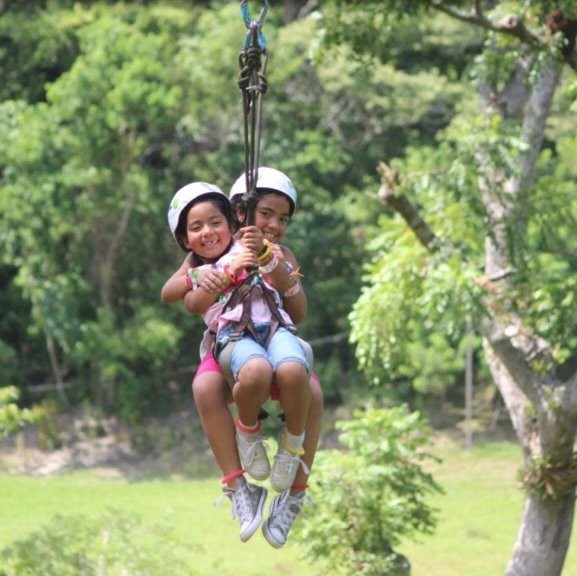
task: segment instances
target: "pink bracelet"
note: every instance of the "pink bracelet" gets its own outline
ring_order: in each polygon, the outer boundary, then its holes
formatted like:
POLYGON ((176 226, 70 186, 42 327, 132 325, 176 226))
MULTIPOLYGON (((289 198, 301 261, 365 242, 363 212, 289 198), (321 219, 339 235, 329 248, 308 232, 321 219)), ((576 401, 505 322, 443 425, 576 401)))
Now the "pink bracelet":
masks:
POLYGON ((296 282, 295 284, 285 291, 282 295, 283 299, 285 297, 291 297, 299 293, 301 289, 301 286, 299 282, 296 282))

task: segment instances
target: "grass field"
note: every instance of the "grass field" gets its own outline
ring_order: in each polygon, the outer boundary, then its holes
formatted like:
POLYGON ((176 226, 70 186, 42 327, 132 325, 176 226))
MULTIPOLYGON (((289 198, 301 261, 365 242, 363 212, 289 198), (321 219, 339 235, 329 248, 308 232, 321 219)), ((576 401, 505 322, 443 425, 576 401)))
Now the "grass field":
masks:
MULTIPOLYGON (((109 507, 136 512, 147 522, 153 522, 169 512, 180 539, 190 545, 187 561, 197 574, 226 576, 241 573, 245 576, 286 575, 312 576, 327 575, 322 566, 310 566, 299 558, 299 546, 291 540, 283 550, 273 550, 258 533, 246 545, 238 541, 236 521, 231 520, 228 499, 219 506, 214 505, 220 493, 217 479, 197 481, 170 479, 136 482, 106 476, 97 470, 43 478, 0 474, 0 549, 29 534, 58 513, 95 514, 109 507)), ((514 542, 521 512, 522 495, 516 485, 516 471, 521 461, 518 446, 506 443, 480 445, 469 451, 443 444, 435 450, 443 461, 434 468, 434 476, 446 492, 432 502, 441 511, 438 529, 434 535, 422 537, 419 543, 406 543, 400 550, 411 560, 413 576, 502 576, 514 542)), ((563 576, 577 576, 577 536, 574 536, 563 576)))

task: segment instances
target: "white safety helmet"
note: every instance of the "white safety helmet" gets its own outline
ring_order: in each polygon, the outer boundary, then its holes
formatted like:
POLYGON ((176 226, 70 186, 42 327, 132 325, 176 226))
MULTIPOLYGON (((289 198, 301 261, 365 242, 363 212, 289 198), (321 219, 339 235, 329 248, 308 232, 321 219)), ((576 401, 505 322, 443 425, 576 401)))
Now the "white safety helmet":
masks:
MULTIPOLYGON (((297 201, 297 191, 291 179, 285 174, 277 169, 266 167, 258 167, 257 183, 256 190, 269 190, 281 193, 289 199, 291 210, 291 216, 295 209, 297 201)), ((244 172, 236 181, 233 185, 230 191, 229 197, 231 201, 235 196, 244 194, 246 191, 246 177, 244 172)))
POLYGON ((194 182, 186 185, 178 190, 175 194, 169 206, 168 215, 168 221, 171 232, 173 236, 183 251, 188 251, 176 234, 180 219, 183 212, 192 202, 199 199, 204 196, 221 196, 228 202, 226 194, 216 185, 204 182, 194 182))

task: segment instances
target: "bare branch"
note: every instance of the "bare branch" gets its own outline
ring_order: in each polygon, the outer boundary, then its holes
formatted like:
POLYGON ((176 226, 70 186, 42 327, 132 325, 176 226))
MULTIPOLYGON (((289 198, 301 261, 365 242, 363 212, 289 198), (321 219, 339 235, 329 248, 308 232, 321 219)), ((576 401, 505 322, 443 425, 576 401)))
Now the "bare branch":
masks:
POLYGON ((398 173, 387 166, 386 162, 380 162, 377 169, 381 177, 382 184, 378 194, 379 201, 384 205, 393 208, 405 221, 422 245, 431 252, 436 252, 439 248, 439 239, 429 227, 427 223, 422 218, 418 210, 407 198, 404 194, 397 195, 396 188, 399 184, 399 180, 398 173))
POLYGON ((526 359, 526 351, 520 350, 517 346, 513 345, 512 340, 513 335, 507 334, 505 329, 496 322, 491 322, 489 326, 485 326, 485 330, 486 336, 491 347, 513 380, 522 390, 533 405, 538 406, 541 404, 541 400, 540 387, 543 383, 537 377, 529 365, 526 359))
MULTIPOLYGON (((468 23, 496 33, 509 35, 517 38, 522 42, 531 46, 544 49, 548 48, 549 44, 545 39, 533 33, 530 29, 525 26, 523 20, 512 14, 504 17, 498 21, 492 21, 483 14, 480 1, 476 0, 472 11, 465 12, 444 4, 443 0, 431 0, 430 4, 432 8, 462 22, 468 23)), ((566 64, 574 70, 577 70, 577 55, 573 49, 571 52, 563 51, 559 56, 566 64)))

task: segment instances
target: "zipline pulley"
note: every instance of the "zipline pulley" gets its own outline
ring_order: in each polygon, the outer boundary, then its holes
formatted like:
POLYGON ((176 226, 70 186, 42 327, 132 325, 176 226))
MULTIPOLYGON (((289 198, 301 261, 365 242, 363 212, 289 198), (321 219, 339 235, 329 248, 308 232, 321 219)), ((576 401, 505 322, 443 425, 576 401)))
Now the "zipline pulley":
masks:
POLYGON ((268 55, 265 38, 262 28, 269 6, 268 0, 264 0, 258 19, 252 21, 247 0, 241 0, 241 14, 246 26, 247 31, 239 57, 240 72, 238 78, 238 84, 243 96, 244 137, 245 158, 246 192, 244 199, 247 209, 247 224, 254 225, 254 209, 256 202, 256 185, 258 177, 259 154, 261 130, 262 104, 262 95, 267 91, 267 83, 265 74, 268 55))

